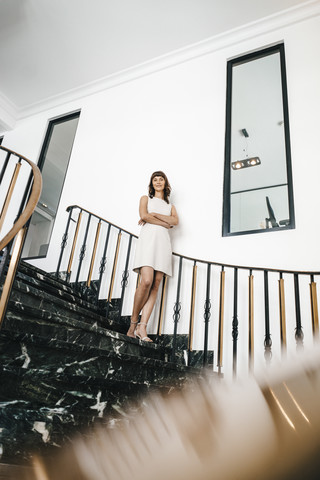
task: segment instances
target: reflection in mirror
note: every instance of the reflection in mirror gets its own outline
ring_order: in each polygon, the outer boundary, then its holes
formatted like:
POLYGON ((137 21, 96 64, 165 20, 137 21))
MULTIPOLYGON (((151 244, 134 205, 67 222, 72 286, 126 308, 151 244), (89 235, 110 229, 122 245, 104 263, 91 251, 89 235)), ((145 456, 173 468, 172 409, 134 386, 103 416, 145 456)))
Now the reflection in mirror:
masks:
POLYGON ((223 223, 223 235, 254 233, 262 231, 294 228, 294 217, 288 114, 285 68, 284 46, 281 44, 231 60, 227 67, 227 96, 224 192, 223 223))

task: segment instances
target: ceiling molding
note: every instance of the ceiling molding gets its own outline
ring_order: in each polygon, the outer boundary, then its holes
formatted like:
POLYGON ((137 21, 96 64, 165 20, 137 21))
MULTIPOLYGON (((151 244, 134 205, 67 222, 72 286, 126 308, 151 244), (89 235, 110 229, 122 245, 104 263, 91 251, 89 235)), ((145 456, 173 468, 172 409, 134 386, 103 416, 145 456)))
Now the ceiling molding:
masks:
MULTIPOLYGON (((320 15, 320 0, 312 0, 302 4, 264 18, 218 35, 197 43, 151 60, 109 76, 100 79, 82 86, 48 98, 43 101, 29 105, 19 110, 13 106, 13 110, 16 110, 16 119, 21 119, 64 104, 76 101, 84 97, 98 93, 102 91, 162 70, 220 50, 245 41, 314 17, 320 15)), ((0 98, 0 110, 1 108, 1 96, 0 98)))

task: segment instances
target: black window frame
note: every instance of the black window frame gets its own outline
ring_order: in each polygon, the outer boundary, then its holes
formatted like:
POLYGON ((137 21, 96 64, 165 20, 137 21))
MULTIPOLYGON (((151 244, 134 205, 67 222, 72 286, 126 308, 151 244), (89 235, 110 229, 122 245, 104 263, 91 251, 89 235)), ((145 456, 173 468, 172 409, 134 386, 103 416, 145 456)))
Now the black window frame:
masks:
POLYGON ((285 52, 284 43, 277 43, 277 44, 231 59, 227 63, 226 112, 225 141, 225 150, 224 173, 223 196, 222 229, 222 237, 260 233, 284 230, 295 229, 294 199, 293 194, 293 185, 292 168, 290 138, 289 117, 285 52), (250 230, 234 232, 230 232, 231 210, 231 131, 232 117, 231 113, 232 105, 232 74, 234 66, 277 53, 280 52, 280 61, 281 81, 284 121, 284 131, 287 173, 288 195, 288 204, 290 223, 288 226, 275 227, 271 228, 250 230))
MULTIPOLYGON (((76 118, 80 118, 81 110, 76 111, 71 113, 61 115, 57 117, 53 118, 49 120, 39 156, 39 159, 37 165, 41 173, 45 163, 46 156, 49 146, 50 142, 53 132, 55 126, 59 124, 76 118)), ((66 169, 64 179, 61 188, 61 190, 57 204, 57 211, 58 211, 62 193, 64 186, 69 166, 70 160, 71 155, 70 155, 66 169)), ((45 255, 29 256, 23 256, 22 259, 25 260, 29 260, 45 258, 47 257, 47 252, 45 255)), ((55 217, 50 234, 49 241, 49 245, 50 243, 56 219, 55 217)), ((71 152, 72 152, 75 136, 72 145, 71 152)))

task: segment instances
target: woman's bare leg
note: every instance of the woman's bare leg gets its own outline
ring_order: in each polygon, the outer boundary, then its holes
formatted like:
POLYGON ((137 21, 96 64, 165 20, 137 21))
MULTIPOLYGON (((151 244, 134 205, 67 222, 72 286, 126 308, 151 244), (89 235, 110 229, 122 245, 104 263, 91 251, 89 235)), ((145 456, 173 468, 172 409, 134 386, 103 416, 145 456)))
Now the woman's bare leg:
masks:
POLYGON ((155 304, 160 283, 163 277, 163 273, 155 270, 153 281, 148 298, 143 308, 141 318, 141 322, 138 327, 138 331, 141 337, 143 338, 147 336, 146 327, 150 317, 155 304))
POLYGON ((127 333, 127 336, 134 337, 134 333, 139 317, 140 312, 146 303, 148 299, 151 287, 152 287, 154 278, 154 268, 145 266, 140 269, 140 274, 141 276, 139 285, 136 290, 134 298, 133 312, 131 318, 131 324, 127 333))

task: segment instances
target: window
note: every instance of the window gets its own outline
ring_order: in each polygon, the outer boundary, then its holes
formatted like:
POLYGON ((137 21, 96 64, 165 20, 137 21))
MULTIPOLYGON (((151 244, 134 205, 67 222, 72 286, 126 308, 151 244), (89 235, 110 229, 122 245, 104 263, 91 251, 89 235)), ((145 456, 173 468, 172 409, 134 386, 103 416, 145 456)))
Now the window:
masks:
POLYGON ((49 123, 40 155, 38 166, 42 172, 43 182, 43 187, 40 199, 31 220, 23 251, 23 258, 34 258, 45 257, 47 253, 50 239, 55 220, 72 149, 77 128, 80 112, 78 112, 52 120, 49 123))
POLYGON ((295 227, 294 216, 288 110, 284 48, 284 44, 280 44, 230 60, 227 65, 226 141, 225 148, 224 196, 223 215, 223 236, 281 230, 295 227))

